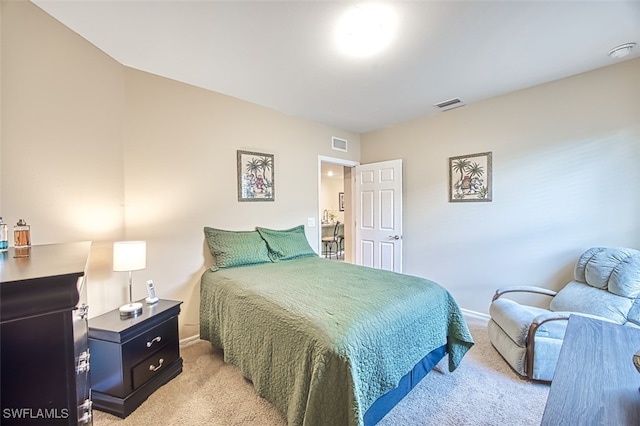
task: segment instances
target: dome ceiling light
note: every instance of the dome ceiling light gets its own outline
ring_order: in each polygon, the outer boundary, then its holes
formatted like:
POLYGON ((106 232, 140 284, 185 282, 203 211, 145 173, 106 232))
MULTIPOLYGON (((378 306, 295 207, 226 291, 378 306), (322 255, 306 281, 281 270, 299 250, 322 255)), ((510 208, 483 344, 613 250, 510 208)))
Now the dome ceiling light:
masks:
POLYGON ((394 29, 395 19, 393 12, 388 6, 369 4, 361 4, 350 7, 340 19, 336 27, 336 41, 340 49, 349 55, 362 57, 372 55, 381 51, 388 45, 392 38, 394 29))
POLYGON ((633 43, 628 43, 615 47, 609 51, 608 55, 614 59, 618 59, 626 56, 630 53, 632 49, 636 44, 637 43, 631 42, 633 43))

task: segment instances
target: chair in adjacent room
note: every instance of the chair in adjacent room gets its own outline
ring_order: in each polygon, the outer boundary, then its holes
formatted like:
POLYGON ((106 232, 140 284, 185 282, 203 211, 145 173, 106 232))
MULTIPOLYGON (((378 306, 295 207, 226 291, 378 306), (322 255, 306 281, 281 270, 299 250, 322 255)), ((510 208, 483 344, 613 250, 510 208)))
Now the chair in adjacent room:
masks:
POLYGON ((336 221, 333 231, 332 236, 322 237, 323 249, 324 256, 330 258, 334 255, 338 258, 338 254, 340 249, 340 239, 338 234, 339 230, 340 222, 336 221))
POLYGON ((341 258, 344 259, 344 235, 342 234, 338 234, 337 237, 337 243, 338 249, 337 254, 337 258, 341 258))
POLYGON ((516 372, 533 380, 552 381, 569 316, 573 314, 582 315, 631 327, 640 328, 640 251, 627 248, 612 248, 596 247, 588 250, 579 257, 574 272, 574 279, 558 291, 529 286, 516 286, 497 289, 490 307, 490 318, 487 328, 492 345, 516 372), (531 293, 546 295, 551 297, 548 309, 521 304, 511 299, 506 294, 531 293))

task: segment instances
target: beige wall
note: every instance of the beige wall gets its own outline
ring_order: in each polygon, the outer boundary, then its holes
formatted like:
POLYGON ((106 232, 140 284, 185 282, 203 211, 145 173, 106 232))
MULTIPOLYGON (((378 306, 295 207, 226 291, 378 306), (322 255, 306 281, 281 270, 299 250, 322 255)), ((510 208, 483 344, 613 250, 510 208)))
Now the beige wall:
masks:
MULTIPOLYGON (((339 157, 331 148, 331 136, 338 133, 353 142, 353 148, 344 158, 354 160, 359 158, 358 136, 322 125, 291 117, 242 101, 134 70, 128 69, 126 73, 127 103, 125 134, 125 202, 127 238, 148 240, 148 275, 152 276, 161 296, 170 290, 172 296, 185 301, 184 322, 188 328, 184 335, 196 334, 198 317, 199 277, 211 260, 203 238, 203 226, 242 230, 253 229, 257 226, 288 228, 307 223, 307 218, 314 217, 319 224, 318 155, 339 157), (237 202, 236 153, 238 149, 275 154, 275 202, 237 202)), ((306 228, 311 247, 318 247, 318 228, 306 228)))
MULTIPOLYGON (((3 52, 2 48, 3 42, 2 33, 3 35, 2 24, 2 11, 3 9, 0 5, 0 168, 2 164, 2 150, 3 130, 2 117, 2 101, 3 97, 2 84, 2 68, 3 52)), ((2 178, 1 167, 0 169, 0 212, 4 211, 3 210, 2 199, 1 195, 2 191, 2 178)))
POLYGON ((344 223, 344 211, 339 211, 339 193, 344 191, 344 186, 343 175, 331 177, 322 176, 321 182, 322 180, 321 199, 321 210, 324 211, 325 209, 330 213, 335 213, 335 220, 344 223))
MULTIPOLYGON (((111 245, 107 243, 125 237, 123 200, 124 194, 123 156, 124 68, 27 1, 2 1, 2 132, 0 183, 1 214, 10 225, 23 217, 32 227, 32 240, 34 244, 94 240, 89 274, 96 282, 108 282, 111 278, 111 245)), ((117 307, 123 293, 114 289, 89 299, 93 314, 109 307, 117 307)))
MULTIPOLYGON (((159 296, 184 301, 179 330, 182 338, 198 334, 199 277, 211 261, 201 230, 204 225, 230 229, 251 229, 258 225, 280 229, 306 223, 308 217, 318 218, 318 155, 354 160, 359 160, 359 135, 285 115, 233 98, 124 67, 28 2, 2 2, 2 97, 1 214, 12 223, 23 216, 32 226, 33 244, 86 240, 94 241, 88 277, 90 316, 114 309, 127 300, 126 274, 111 272, 111 243, 121 239, 142 239, 148 242, 147 269, 134 273, 134 298, 145 297, 144 280, 153 278, 159 296), (275 154, 276 202, 238 203, 236 188, 236 152, 241 149, 275 154), (340 153, 331 149, 331 136, 349 139, 349 153, 340 153)), ((316 229, 307 229, 307 235, 313 247, 318 245, 316 229)))
MULTIPOLYGON (((210 261, 201 230, 204 225, 246 230, 255 226, 290 227, 318 216, 318 155, 363 162, 404 158, 404 272, 433 279, 450 289, 462 307, 485 313, 495 287, 514 284, 530 284, 556 288, 569 279, 577 255, 593 245, 640 246, 640 199, 634 186, 640 179, 640 63, 638 59, 360 136, 282 114, 243 101, 123 67, 29 2, 0 2, 2 63, 1 72, 0 214, 11 223, 22 217, 33 225, 34 244, 86 240, 94 240, 89 269, 89 300, 92 316, 117 307, 126 300, 126 274, 111 272, 111 245, 120 238, 148 240, 148 268, 134 274, 136 299, 144 296, 143 280, 153 278, 160 296, 185 301, 179 329, 183 338, 197 333, 199 277, 210 261), (448 157, 492 150, 493 154, 494 201, 490 203, 448 203, 448 157), (235 153, 238 148, 275 154, 276 198, 275 203, 237 203, 235 153), (330 149, 331 135, 349 139, 348 155, 330 149)), ((318 232, 307 229, 309 240, 316 248, 318 232)))
POLYGON ((433 279, 449 289, 462 307, 486 313, 495 288, 510 285, 535 285, 558 288, 571 278, 576 258, 590 246, 626 246, 640 249, 640 196, 634 185, 640 180, 640 58, 591 72, 524 90, 361 136, 361 163, 400 158, 404 159, 404 272, 433 279), (493 151, 493 201, 489 203, 448 203, 448 157, 493 151))

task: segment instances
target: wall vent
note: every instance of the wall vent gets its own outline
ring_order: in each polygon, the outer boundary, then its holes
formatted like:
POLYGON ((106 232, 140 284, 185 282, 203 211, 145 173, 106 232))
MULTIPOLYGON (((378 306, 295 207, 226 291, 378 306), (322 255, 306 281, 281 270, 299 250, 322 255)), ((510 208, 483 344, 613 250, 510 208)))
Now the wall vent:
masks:
POLYGON ((347 152, 347 141, 348 140, 335 137, 332 137, 332 149, 340 151, 347 152))
POLYGON ((434 104, 434 106, 438 108, 443 111, 445 111, 453 109, 467 105, 459 99, 458 98, 454 98, 449 100, 448 100, 434 104))

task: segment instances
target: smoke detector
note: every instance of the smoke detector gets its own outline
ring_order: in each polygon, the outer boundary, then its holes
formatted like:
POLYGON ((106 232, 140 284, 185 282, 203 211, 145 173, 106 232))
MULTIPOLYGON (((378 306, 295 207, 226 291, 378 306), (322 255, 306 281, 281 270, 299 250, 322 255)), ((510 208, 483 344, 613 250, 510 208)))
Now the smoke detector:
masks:
POLYGON ((631 42, 633 43, 628 43, 615 47, 608 52, 609 56, 615 59, 618 59, 626 56, 630 53, 632 49, 636 44, 637 43, 631 42))

